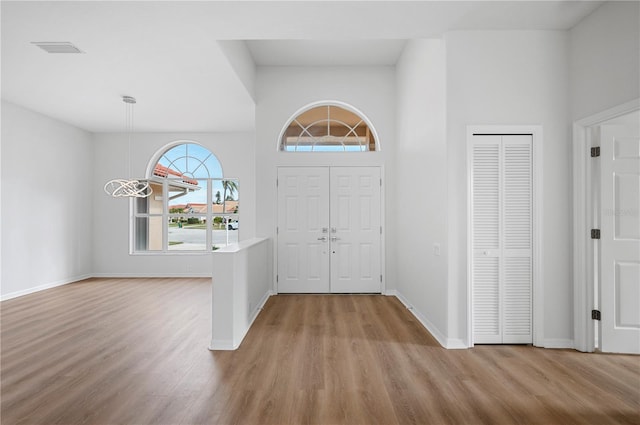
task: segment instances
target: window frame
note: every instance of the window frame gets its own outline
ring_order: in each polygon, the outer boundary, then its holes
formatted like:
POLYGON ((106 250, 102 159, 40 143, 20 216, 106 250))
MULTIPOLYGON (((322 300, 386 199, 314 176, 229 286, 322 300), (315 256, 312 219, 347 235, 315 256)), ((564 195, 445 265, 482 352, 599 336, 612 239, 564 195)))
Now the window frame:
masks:
POLYGON ((281 153, 292 154, 338 153, 343 154, 373 152, 377 152, 381 151, 381 145, 379 136, 374 126, 365 114, 353 106, 343 102, 332 100, 324 100, 322 101, 314 102, 302 107, 289 117, 279 133, 276 146, 276 150, 281 153), (374 150, 366 149, 368 150, 304 150, 300 151, 296 150, 288 150, 283 142, 283 140, 288 129, 297 119, 301 115, 312 109, 325 106, 328 107, 333 106, 343 109, 356 115, 368 128, 374 140, 374 150))
MULTIPOLYGON (((222 165, 216 155, 207 148, 193 141, 180 141, 161 148, 151 159, 147 171, 147 180, 151 185, 160 186, 162 190, 155 190, 151 196, 157 201, 157 196, 161 196, 161 212, 150 212, 150 202, 148 198, 130 199, 129 204, 129 255, 206 255, 230 243, 213 245, 213 219, 220 215, 223 219, 236 220, 239 224, 240 212, 226 212, 226 199, 222 199, 223 210, 219 214, 213 212, 214 184, 228 181, 232 181, 236 183, 237 190, 234 197, 239 209, 240 198, 239 179, 233 178, 226 178, 222 172, 222 165), (179 146, 189 144, 195 144, 206 150, 210 155, 206 157, 213 156, 220 166, 221 173, 220 177, 211 177, 203 178, 193 177, 193 180, 206 183, 206 212, 191 212, 173 213, 169 210, 171 199, 169 190, 172 182, 182 181, 182 178, 161 177, 154 174, 155 167, 167 152, 179 146), (205 244, 203 249, 177 250, 170 249, 169 232, 169 220, 178 217, 188 218, 193 217, 205 217, 205 244), (161 249, 149 249, 150 241, 150 221, 155 218, 160 220, 161 229, 161 249), (140 221, 145 220, 146 231, 139 231, 140 221), (144 243, 146 249, 139 249, 141 236, 145 238, 144 243), (140 208, 140 202, 144 202, 144 208, 140 208)), ((239 241, 240 227, 232 232, 236 232, 239 241)), ((230 232, 225 225, 225 231, 230 232)), ((188 169, 183 175, 189 173, 188 169)))

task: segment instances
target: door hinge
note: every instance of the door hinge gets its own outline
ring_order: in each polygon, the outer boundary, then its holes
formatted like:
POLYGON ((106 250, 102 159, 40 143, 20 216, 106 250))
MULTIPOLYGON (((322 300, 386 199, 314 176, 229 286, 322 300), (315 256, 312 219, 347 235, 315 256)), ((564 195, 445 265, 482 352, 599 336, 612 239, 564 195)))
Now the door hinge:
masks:
POLYGON ((280 281, 279 280, 279 276, 277 273, 276 278, 276 282, 280 281))
POLYGON ((276 227, 276 234, 279 234, 279 227, 276 227))
POLYGON ((382 230, 382 226, 380 226, 380 232, 381 236, 383 232, 382 230))
POLYGON ((382 178, 380 178, 380 185, 382 188, 382 178))
POLYGON ((591 311, 591 317, 593 320, 597 320, 600 321, 601 319, 601 312, 598 310, 595 309, 591 311))
POLYGON ((279 180, 277 177, 276 182, 276 187, 279 187, 279 180))
POLYGON ((590 151, 590 154, 592 158, 599 157, 600 155, 600 147, 598 146, 596 147, 592 147, 590 151))
POLYGON ((600 229, 591 229, 591 239, 600 239, 600 229))
POLYGON ((380 282, 384 281, 383 280, 383 277, 381 273, 380 278, 380 282))

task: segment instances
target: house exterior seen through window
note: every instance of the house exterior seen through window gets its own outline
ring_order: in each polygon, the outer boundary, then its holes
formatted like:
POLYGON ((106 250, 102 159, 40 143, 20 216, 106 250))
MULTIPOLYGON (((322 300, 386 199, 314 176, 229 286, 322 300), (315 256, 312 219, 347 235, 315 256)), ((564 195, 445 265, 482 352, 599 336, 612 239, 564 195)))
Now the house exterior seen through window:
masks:
POLYGON ((213 153, 196 143, 181 143, 166 150, 151 169, 151 175, 147 177, 154 194, 147 198, 139 198, 134 201, 133 222, 133 251, 137 253, 160 253, 180 251, 207 252, 238 241, 239 217, 239 184, 237 179, 224 179, 221 164, 213 153))
POLYGON ((328 103, 312 107, 295 116, 284 128, 280 139, 279 150, 289 152, 358 152, 375 151, 377 144, 374 132, 361 115, 350 109, 345 105, 340 105, 328 103))

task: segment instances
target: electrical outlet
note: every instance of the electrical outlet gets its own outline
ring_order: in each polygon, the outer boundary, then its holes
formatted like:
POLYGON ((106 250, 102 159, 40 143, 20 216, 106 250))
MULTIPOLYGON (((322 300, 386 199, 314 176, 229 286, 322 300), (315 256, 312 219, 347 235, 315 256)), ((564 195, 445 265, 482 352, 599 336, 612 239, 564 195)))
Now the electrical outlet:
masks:
POLYGON ((441 254, 441 247, 439 243, 435 243, 434 242, 433 247, 434 256, 440 256, 441 254))

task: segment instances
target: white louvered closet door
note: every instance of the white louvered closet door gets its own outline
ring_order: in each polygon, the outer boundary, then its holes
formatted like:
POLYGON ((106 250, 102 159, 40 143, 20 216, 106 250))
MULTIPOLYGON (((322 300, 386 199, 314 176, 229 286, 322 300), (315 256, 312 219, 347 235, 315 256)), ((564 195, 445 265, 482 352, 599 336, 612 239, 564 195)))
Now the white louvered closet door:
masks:
POLYGON ((472 262, 473 329, 474 343, 532 343, 532 135, 478 135, 473 138, 472 153, 472 218, 471 222, 472 262))

